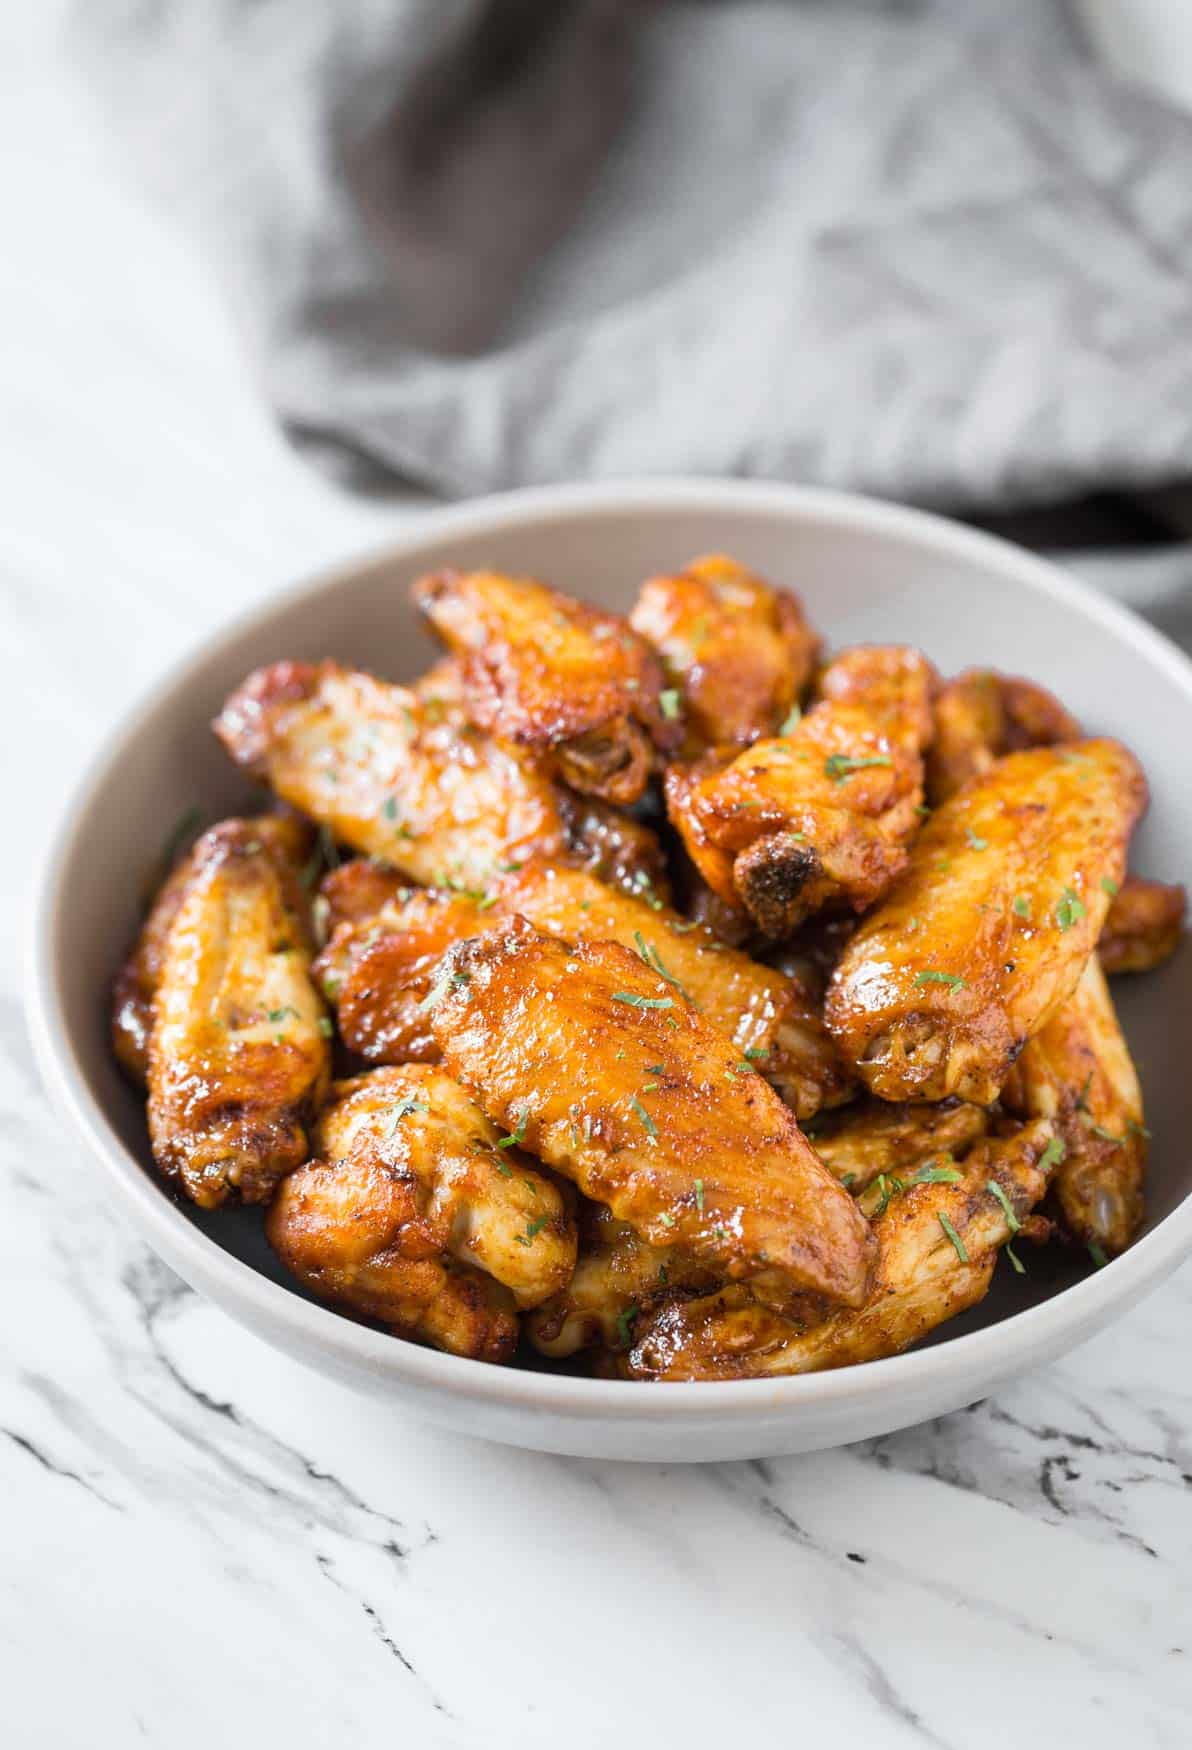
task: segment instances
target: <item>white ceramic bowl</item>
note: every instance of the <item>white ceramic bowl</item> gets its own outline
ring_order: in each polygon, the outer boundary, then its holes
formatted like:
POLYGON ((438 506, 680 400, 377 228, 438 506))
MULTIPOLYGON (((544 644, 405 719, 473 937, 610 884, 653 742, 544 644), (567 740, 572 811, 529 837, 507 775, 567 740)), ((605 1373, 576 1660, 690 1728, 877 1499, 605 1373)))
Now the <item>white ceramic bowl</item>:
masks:
POLYGON ((407 602, 407 583, 423 570, 450 563, 540 574, 581 597, 624 610, 644 575, 718 548, 799 591, 833 644, 895 639, 922 645, 945 671, 976 663, 1023 672, 1053 687, 1094 731, 1121 735, 1144 761, 1154 804, 1136 845, 1137 867, 1176 880, 1192 868, 1192 810, 1184 797, 1186 750, 1192 742, 1192 664, 1151 629, 1046 563, 993 539, 924 514, 841 495, 769 485, 685 482, 552 489, 505 496, 430 515, 388 552, 298 586, 219 636, 165 678, 96 755, 65 807, 42 874, 29 971, 30 1027, 48 1089, 131 1221, 180 1275, 261 1337, 327 1373, 381 1394, 415 1414, 470 1434, 566 1454, 693 1461, 794 1452, 870 1437, 971 1403, 1006 1378, 1076 1345, 1162 1280, 1192 1249, 1192 1088, 1184 1029, 1192 1007, 1192 955, 1185 951, 1159 973, 1117 984, 1124 1021, 1141 1068, 1154 1142, 1147 1231, 1129 1252, 1097 1273, 1082 1256, 1029 1252, 1027 1278, 999 1270, 989 1299, 914 1353, 849 1369, 779 1381, 662 1385, 610 1382, 480 1364, 423 1349, 352 1322, 309 1300, 281 1275, 252 1211, 205 1216, 174 1201, 151 1169, 142 1107, 111 1062, 106 1035, 107 986, 137 924, 139 883, 171 823, 192 803, 214 818, 244 805, 249 794, 207 729, 223 697, 253 666, 279 658, 333 656, 409 679, 434 654, 407 602))

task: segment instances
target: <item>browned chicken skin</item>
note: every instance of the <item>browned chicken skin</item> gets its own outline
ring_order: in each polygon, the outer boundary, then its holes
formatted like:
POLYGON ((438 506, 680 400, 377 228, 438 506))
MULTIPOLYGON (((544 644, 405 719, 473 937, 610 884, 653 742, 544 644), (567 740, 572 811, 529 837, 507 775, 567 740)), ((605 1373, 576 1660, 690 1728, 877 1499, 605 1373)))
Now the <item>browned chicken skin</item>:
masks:
POLYGON ((577 1235, 559 1187, 516 1148, 501 1149, 499 1134, 459 1086, 440 1070, 413 1065, 381 1069, 335 1086, 314 1140, 318 1157, 287 1178, 267 1215, 267 1237, 285 1264, 319 1296, 453 1353, 506 1360, 517 1340, 517 1308, 537 1305, 562 1289, 574 1269, 577 1235))
POLYGON ((567 837, 556 789, 541 764, 526 752, 459 723, 452 710, 434 708, 416 692, 337 665, 283 662, 255 672, 226 703, 214 727, 231 757, 324 827, 343 845, 389 863, 408 878, 428 886, 453 882, 480 889, 503 863, 535 854, 562 854, 567 837))
POLYGON ((867 1228, 854 1203, 819 1163, 786 1107, 725 1037, 700 1017, 676 987, 612 941, 565 945, 516 918, 485 936, 461 944, 444 958, 436 983, 432 1022, 448 1070, 471 1090, 487 1114, 655 1246, 673 1244, 732 1279, 768 1278, 768 1293, 814 1291, 855 1305, 865 1294, 871 1249, 867 1228))
POLYGON ((948 799, 967 781, 988 771, 1000 755, 1033 747, 1079 740, 1083 733, 1080 725, 1049 691, 1028 680, 985 669, 970 669, 944 684, 934 704, 935 734, 927 759, 927 794, 933 807, 948 799))
POLYGON ((421 578, 414 588, 414 599, 460 664, 472 721, 506 740, 551 756, 560 777, 576 791, 626 805, 640 799, 656 760, 656 749, 677 746, 678 729, 661 705, 662 670, 654 654, 622 618, 587 607, 537 581, 494 573, 448 571, 421 578))
POLYGON ((682 573, 652 577, 643 584, 629 624, 660 654, 668 682, 682 700, 687 732, 686 752, 696 753, 707 747, 744 745, 779 732, 810 681, 819 644, 794 593, 773 587, 724 554, 696 558, 682 573))
POLYGON ((700 874, 727 903, 745 907, 762 933, 780 939, 829 902, 862 910, 874 902, 906 864, 906 846, 919 826, 923 771, 922 750, 930 735, 933 670, 920 653, 902 647, 860 647, 842 653, 821 676, 820 701, 784 736, 756 743, 725 766, 710 758, 689 768, 672 767, 667 776, 668 809, 700 874))
POLYGON ((989 1116, 983 1107, 956 1100, 935 1104, 921 1103, 893 1104, 870 1099, 820 1118, 809 1133, 821 1161, 855 1196, 883 1177, 901 1178, 926 1162, 958 1158, 987 1132, 989 1116))
MULTIPOLYGON (((349 1046, 372 1061, 433 1060, 437 1056, 425 1004, 440 956, 452 942, 474 935, 504 918, 520 914, 542 932, 569 940, 614 940, 639 955, 682 990, 698 1008, 779 1091, 798 1116, 805 1117, 847 1098, 853 1086, 824 1027, 821 1014, 797 981, 724 946, 706 928, 665 907, 614 889, 581 869, 557 864, 531 864, 504 876, 480 902, 468 896, 405 890, 374 915, 338 928, 315 966, 326 997, 337 1005, 340 1030, 349 1046)), ((324 884, 344 887, 344 870, 324 884)))
POLYGON ((905 876, 852 935, 830 983, 824 1015, 840 1047, 871 1091, 886 1100, 964 1098, 986 1105, 995 1099, 1018 1053, 1071 993, 1096 942, 1113 890, 1122 879, 1127 843, 1146 801, 1145 781, 1134 758, 1117 742, 1095 739, 1060 749, 1043 748, 1007 756, 936 811, 916 841, 905 876))
POLYGON ((1047 1118, 1054 1123, 1067 1151, 1054 1172, 1053 1190, 1067 1230, 1083 1242, 1111 1254, 1122 1251, 1136 1235, 1142 1220, 1147 1141, 1139 1083, 1097 956, 1093 954, 1072 994, 1027 1046, 1010 1074, 1003 1096, 1008 1107, 1026 1116, 1047 1118))
POLYGON ((1111 902, 1098 944, 1098 955, 1103 971, 1109 975, 1153 970, 1169 958, 1178 947, 1183 935, 1187 896, 1183 887, 1127 875, 1111 902))
POLYGON ((922 1180, 889 1197, 872 1224, 878 1247, 878 1264, 871 1291, 863 1306, 796 1321, 757 1303, 746 1287, 732 1287, 704 1297, 674 1300, 639 1325, 622 1369, 631 1377, 665 1380, 726 1379, 789 1375, 850 1365, 896 1354, 949 1318, 980 1301, 987 1291, 999 1249, 1021 1230, 1031 1236, 1030 1214, 1044 1193, 1056 1150, 1052 1126, 1041 1119, 1008 1138, 979 1142, 951 1179, 922 1180))
POLYGON ((281 825, 271 832, 261 820, 228 820, 202 836, 187 861, 180 894, 160 953, 148 1067, 150 1137, 158 1168, 200 1206, 211 1210, 234 1196, 247 1203, 266 1202, 278 1181, 307 1157, 309 1128, 328 1082, 330 1026, 311 978, 305 895, 281 825))

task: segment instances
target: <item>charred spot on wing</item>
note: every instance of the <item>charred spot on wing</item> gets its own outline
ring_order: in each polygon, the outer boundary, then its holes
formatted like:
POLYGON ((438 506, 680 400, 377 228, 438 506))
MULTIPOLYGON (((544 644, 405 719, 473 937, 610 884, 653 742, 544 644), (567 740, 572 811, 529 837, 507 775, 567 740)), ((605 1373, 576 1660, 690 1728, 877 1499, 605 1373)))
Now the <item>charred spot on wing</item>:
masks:
POLYGON ((759 928, 771 937, 779 937, 790 932, 802 915, 804 890, 823 870, 816 850, 791 833, 776 833, 760 839, 739 854, 734 864, 734 882, 743 901, 759 928))

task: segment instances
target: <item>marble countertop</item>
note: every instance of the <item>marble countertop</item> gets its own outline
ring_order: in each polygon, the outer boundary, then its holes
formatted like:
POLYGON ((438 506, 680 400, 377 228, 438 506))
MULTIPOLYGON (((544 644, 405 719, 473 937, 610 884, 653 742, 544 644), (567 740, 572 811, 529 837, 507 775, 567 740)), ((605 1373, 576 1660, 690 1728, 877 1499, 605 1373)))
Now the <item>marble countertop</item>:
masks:
POLYGON ((134 694, 209 628, 288 578, 380 541, 417 509, 349 501, 312 478, 270 427, 203 269, 122 184, 60 71, 39 8, 11 8, 0 27, 0 188, 8 229, 0 264, 0 399, 5 485, 0 547, 7 792, 19 831, 0 867, 0 1669, 5 1741, 18 1750, 135 1745, 204 1750, 214 1741, 469 1747, 721 1742, 730 1733, 867 1747, 1044 1745, 1183 1747, 1192 1742, 1192 1269, 1181 1274, 1105 1336, 968 1411, 868 1444, 818 1456, 687 1469, 569 1461, 481 1445, 421 1427, 298 1368, 233 1325, 161 1266, 108 1207, 98 1175, 48 1115, 24 1033, 19 995, 29 863, 79 758, 134 694))

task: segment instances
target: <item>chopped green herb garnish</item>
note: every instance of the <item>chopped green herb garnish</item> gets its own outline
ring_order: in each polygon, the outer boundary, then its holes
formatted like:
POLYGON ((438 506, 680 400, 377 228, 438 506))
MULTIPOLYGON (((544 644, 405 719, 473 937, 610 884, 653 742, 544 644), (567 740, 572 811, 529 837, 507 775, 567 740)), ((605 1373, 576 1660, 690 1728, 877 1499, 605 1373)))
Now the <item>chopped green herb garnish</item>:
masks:
POLYGON ((839 1183, 845 1188, 849 1190, 855 1181, 857 1176, 855 1172, 847 1172, 841 1176, 839 1183))
POLYGON ((1039 1160, 1038 1164, 1040 1171, 1045 1172, 1055 1165, 1062 1163, 1066 1157, 1067 1150, 1064 1141, 1058 1137, 1053 1137, 1046 1146, 1039 1160))
POLYGON ((1062 897, 1055 909, 1055 918, 1060 931, 1065 932, 1087 914, 1083 903, 1071 887, 1065 886, 1062 891, 1062 897))
POLYGON ((1016 915, 1024 919, 1029 919, 1030 915, 1030 905, 1026 896, 1020 894, 1015 897, 1013 901, 1013 909, 1016 915))
POLYGON ((1100 887, 1105 894, 1112 899, 1117 896, 1120 890, 1117 883, 1107 876, 1102 876, 1100 882, 1100 887))
POLYGON ((838 784, 843 782, 847 777, 860 770, 877 767, 892 767, 892 758, 888 755, 878 755, 856 758, 841 754, 833 754, 826 759, 824 767, 825 775, 838 784))
POLYGON ((769 1054, 769 1048, 759 1047, 748 1047, 744 1053, 744 1057, 751 1062, 764 1060, 769 1054))
POLYGON ((1087 1098, 1094 1072, 1090 1070, 1087 1075, 1075 1102, 1075 1110, 1080 1111, 1087 1111, 1087 1098))
POLYGON ((683 984, 669 972, 653 945, 646 942, 640 931, 634 931, 634 938, 639 954, 648 967, 691 1000, 683 984))
POLYGON ((641 1091, 643 1094, 653 1092, 659 1090, 660 1084, 656 1081, 644 1083, 641 1091))
POLYGON ((992 1195, 1002 1208, 1010 1233, 1016 1233, 1020 1230, 1021 1224, 1002 1186, 994 1180, 989 1180, 985 1189, 992 1195))
POLYGON ((1102 1247, 1097 1242, 1093 1242, 1088 1245, 1088 1252, 1095 1266, 1099 1269, 1104 1268, 1108 1262, 1108 1258, 1102 1247))
POLYGON ((633 1007, 647 1009, 666 1010, 673 1007, 673 999, 669 997, 657 998, 652 998, 629 992, 614 992, 611 999, 633 1007))
POLYGON ((901 1179, 894 1175, 887 1175, 883 1173, 878 1175, 875 1182, 880 1193, 879 1203, 874 1210, 871 1219, 876 1219, 885 1213, 893 1197, 905 1190, 905 1186, 901 1179))
POLYGON ((983 851, 988 848, 988 840, 978 836, 970 829, 966 829, 966 840, 970 848, 976 851, 983 851))
POLYGON ((271 1023, 277 1023, 290 1016, 298 1019, 298 1011, 290 1005, 286 1005, 280 1008, 267 1010, 267 1020, 271 1023))
POLYGON ((392 1135, 401 1119, 413 1112, 428 1114, 430 1109, 427 1104, 418 1100, 412 1093, 405 1096, 392 1111, 390 1115, 390 1134, 392 1135))
POLYGON ((949 1165, 938 1166, 927 1164, 917 1170, 907 1181, 907 1185, 934 1183, 955 1183, 962 1179, 963 1175, 957 1167, 949 1165))
POLYGON ((696 1178, 694 1181, 694 1189, 697 1209, 701 1216, 704 1212, 704 1187, 702 1178, 696 1178))
POLYGON ((666 689, 659 692, 659 702, 663 716, 669 720, 676 720, 680 713, 680 704, 679 693, 677 689, 666 689))
POLYGON ((662 1075, 666 1073, 664 1065, 660 1064, 646 1066, 647 1072, 651 1074, 662 1075))
POLYGON ((329 869, 339 867, 341 859, 337 844, 333 836, 325 825, 320 825, 318 829, 319 848, 324 862, 329 869))
POLYGON ((629 1103, 637 1115, 651 1138, 657 1138, 658 1133, 656 1125, 636 1096, 632 1096, 629 1103))
POLYGON ((465 970, 455 968, 447 961, 438 970, 426 997, 419 1003, 419 1012, 425 1012, 434 1008, 448 992, 465 986, 470 983, 470 974, 465 970))
POLYGON ((326 1016, 320 1016, 318 1020, 318 1029, 321 1035, 328 1038, 332 1037, 333 1031, 332 1021, 326 1016))
POLYGON ((659 1218, 663 1225, 671 1229, 675 1224, 675 1219, 674 1215, 668 1212, 663 1212, 659 1218))
POLYGON ((950 1220, 943 1212, 938 1212, 938 1222, 955 1250, 960 1262, 967 1264, 969 1259, 964 1243, 950 1220))
POLYGON ((966 981, 962 976, 933 969, 926 969, 917 974, 914 983, 917 987, 933 983, 937 983, 945 985, 951 989, 966 988, 966 981))
POLYGON ((668 926, 675 934, 685 934, 700 927, 698 920, 673 919, 668 921, 668 926))
POLYGON ((616 1323, 620 1340, 623 1347, 628 1348, 632 1345, 632 1326, 638 1315, 639 1309, 635 1303, 624 1308, 618 1313, 616 1323))
POLYGON ((389 796, 384 803, 381 811, 384 818, 392 822, 396 820, 398 811, 398 807, 395 798, 389 796))
POLYGON ((1130 1117, 1126 1122, 1126 1129, 1128 1133, 1138 1135, 1145 1139, 1150 1139, 1151 1133, 1145 1125, 1130 1117))
POLYGON ((801 720, 803 714, 800 706, 796 703, 791 709, 778 731, 779 737, 785 737, 791 734, 801 720))
POLYGON ((516 1129, 506 1136, 498 1141, 497 1148, 502 1149, 521 1145, 524 1141, 529 1112, 529 1108, 524 1106, 516 1129))
POLYGON ((1009 1260, 1016 1274, 1026 1274, 1026 1268, 1022 1261, 1014 1250, 1013 1246, 1008 1240, 1002 1248, 1009 1260))
POLYGON ((504 861, 497 864, 498 872, 505 873, 510 873, 517 872, 524 866, 522 862, 516 861, 504 861))

